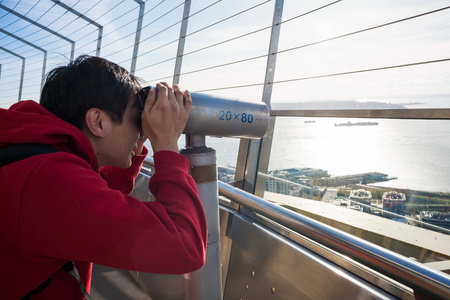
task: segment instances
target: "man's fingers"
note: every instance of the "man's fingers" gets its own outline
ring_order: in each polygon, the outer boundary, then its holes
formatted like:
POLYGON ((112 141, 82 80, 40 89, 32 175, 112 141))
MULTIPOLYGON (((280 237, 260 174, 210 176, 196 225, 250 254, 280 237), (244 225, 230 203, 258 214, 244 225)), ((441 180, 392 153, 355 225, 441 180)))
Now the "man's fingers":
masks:
POLYGON ((185 90, 183 94, 183 103, 185 108, 189 111, 192 104, 192 98, 189 91, 187 90, 185 90))
POLYGON ((171 86, 166 82, 161 82, 156 84, 157 93, 158 97, 154 99, 153 103, 158 106, 158 101, 162 105, 168 104, 174 100, 178 103, 178 106, 183 108, 189 110, 192 104, 191 94, 187 91, 183 92, 180 86, 176 83, 171 86))
POLYGON ((183 93, 181 89, 177 83, 173 84, 173 88, 175 95, 176 101, 180 104, 178 105, 182 106, 184 105, 183 100, 183 93))
POLYGON ((163 101, 170 98, 170 94, 173 93, 172 88, 167 84, 169 83, 164 82, 160 82, 159 84, 158 82, 156 86, 158 90, 158 96, 161 95, 161 100, 163 100, 163 101))
POLYGON ((156 94, 154 90, 152 89, 150 89, 146 100, 145 102, 144 109, 143 113, 147 113, 151 110, 154 105, 156 101, 156 94))

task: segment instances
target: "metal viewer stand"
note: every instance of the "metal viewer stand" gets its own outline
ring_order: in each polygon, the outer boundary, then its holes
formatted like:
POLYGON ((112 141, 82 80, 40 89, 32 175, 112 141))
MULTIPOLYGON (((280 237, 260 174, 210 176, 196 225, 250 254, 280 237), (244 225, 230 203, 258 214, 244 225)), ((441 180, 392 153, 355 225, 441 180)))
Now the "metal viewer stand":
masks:
POLYGON ((205 135, 213 136, 257 139, 263 137, 267 130, 269 122, 269 111, 266 105, 262 103, 255 103, 224 99, 200 94, 192 93, 193 104, 190 111, 190 116, 184 131, 186 135, 186 148, 180 151, 190 162, 190 172, 196 183, 199 193, 199 197, 205 211, 207 222, 208 235, 206 259, 205 265, 199 270, 186 275, 184 279, 185 299, 222 299, 219 218, 218 183, 218 175, 216 161, 216 151, 206 146, 205 135))

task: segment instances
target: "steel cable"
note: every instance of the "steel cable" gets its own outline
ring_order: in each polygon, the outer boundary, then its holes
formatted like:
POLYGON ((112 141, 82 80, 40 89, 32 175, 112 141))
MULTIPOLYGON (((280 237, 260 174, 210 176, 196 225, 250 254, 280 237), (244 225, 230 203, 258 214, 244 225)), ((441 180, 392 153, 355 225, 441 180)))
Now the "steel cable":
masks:
MULTIPOLYGON (((252 10, 258 7, 271 1, 273 0, 267 0, 256 5, 241 11, 237 13, 227 17, 221 20, 199 29, 186 35, 185 37, 187 37, 219 24, 233 18, 238 16, 244 13, 252 10)), ((155 64, 150 65, 146 66, 145 66, 138 69, 139 70, 141 70, 146 68, 150 66, 154 66, 155 64)), ((177 41, 178 41, 178 39, 171 42, 165 44, 164 46, 166 46, 177 41)), ((141 55, 144 55, 149 53, 155 50, 155 49, 152 50, 147 52, 141 55)), ((214 5, 220 2, 221 1, 218 1, 214 3, 214 5)), ((176 59, 174 58, 176 57, 169 59, 170 60, 176 59)), ((212 5, 208 6, 211 7, 212 5)), ((160 46, 158 49, 161 48, 160 46)), ((160 63, 155 63, 158 64, 160 63)))
MULTIPOLYGON (((279 54, 299 49, 342 38, 387 26, 413 19, 434 13, 436 13, 450 8, 450 7, 445 7, 440 9, 439 9, 398 20, 371 27, 319 41, 286 49, 284 49, 272 54, 279 54)), ((335 76, 347 74, 352 74, 356 72, 365 72, 377 70, 410 66, 416 64, 423 64, 428 62, 417 62, 419 63, 414 63, 396 66, 375 68, 364 70, 343 72, 339 73, 300 78, 296 78, 277 82, 274 83, 303 80, 329 76, 335 76)), ((269 56, 265 54, 218 65, 182 73, 181 75, 191 74, 225 66, 241 63, 252 60, 263 58, 269 56)), ((266 30, 270 29, 271 25, 230 39, 194 50, 184 54, 185 55, 191 54, 219 45, 241 38, 266 30)), ((186 36, 189 36, 218 24, 258 6, 271 1, 269 0, 242 11, 237 14, 228 17, 190 33, 186 36)), ((177 41, 175 40, 139 55, 139 56, 147 54, 177 41)), ((175 59, 174 57, 139 69, 140 70, 175 59)), ((301 14, 299 15, 284 21, 279 24, 288 22, 298 18, 306 14, 301 14)), ((320 9, 334 4, 340 1, 336 1, 318 9, 320 9)), ((46 11, 38 20, 42 18, 54 5, 46 11)), ((446 59, 442 60, 429 61, 432 62, 446 61, 446 59)), ((220 0, 210 5, 211 6, 217 4, 220 0)), ((178 23, 176 23, 168 27, 169 28, 178 23)), ((33 56, 41 55, 40 53, 33 56)), ((158 34, 154 34, 151 38, 158 34)), ((194 13, 197 14, 201 11, 194 13)), ((105 47, 111 44, 109 44, 104 46, 105 47)), ((112 10, 111 8, 108 12, 112 10)))
MULTIPOLYGON (((450 9, 450 6, 427 12, 409 17, 390 22, 367 28, 342 35, 327 39, 291 48, 278 51, 275 53, 270 53, 270 55, 273 55, 287 52, 315 45, 329 41, 350 36, 372 30, 395 24, 403 22, 428 15, 450 9)), ((182 73, 179 75, 184 75, 199 72, 230 65, 246 62, 252 60, 263 58, 268 56, 269 54, 251 57, 249 58, 231 62, 213 66, 210 67, 182 73)), ((447 61, 444 59, 442 60, 435 60, 427 62, 421 62, 395 66, 390 67, 372 68, 374 69, 361 70, 361 72, 366 72, 385 69, 397 68, 423 64, 430 63, 447 61)), ((273 83, 278 83, 291 81, 295 81, 325 77, 335 76, 348 74, 352 74, 359 71, 350 71, 348 72, 344 72, 333 74, 301 78, 276 82, 273 83)), ((282 23, 290 21, 299 17, 300 16, 295 17, 290 19, 283 22, 282 23)), ((261 85, 264 83, 258 84, 252 84, 249 86, 261 85)), ((190 54, 199 51, 197 50, 187 53, 190 54)), ((203 48, 208 48, 214 46, 211 45, 203 48)), ((327 5, 321 8, 329 6, 327 5)), ((339 1, 332 3, 333 4, 339 1)))
MULTIPOLYGON (((184 54, 183 57, 187 55, 191 54, 220 45, 224 44, 228 42, 264 31, 272 28, 272 26, 269 26, 238 36, 210 45, 189 52, 184 54)), ((222 64, 188 72, 184 72, 179 75, 189 74, 208 70, 221 67, 244 62, 261 58, 267 57, 267 53, 263 55, 261 55, 245 59, 222 64)), ((276 25, 280 25, 284 23, 289 22, 300 17, 307 15, 335 4, 342 0, 337 1, 333 2, 317 8, 284 21, 276 25)), ((187 35, 186 36, 191 35, 217 24, 222 21, 228 20, 232 17, 236 16, 245 11, 249 11, 272 0, 268 0, 245 10, 237 14, 233 15, 213 24, 207 26, 201 29, 187 35)), ((169 59, 147 66, 148 67, 154 66, 161 63, 176 59, 176 57, 169 59)), ((154 80, 157 80, 169 78, 169 76, 161 78, 154 80)))
MULTIPOLYGON (((28 11, 24 16, 25 16, 37 5, 42 1, 40 0, 34 4, 28 11)), ((20 19, 19 17, 18 19, 3 27, 3 29, 4 29, 19 21, 20 19)), ((21 0, 11 9, 14 10, 21 1, 21 0)), ((6 14, 0 17, 0 19, 1 19, 10 13, 6 13, 6 14)), ((6 37, 4 37, 0 39, 1 40, 5 38, 6 37)))
MULTIPOLYGON (((442 59, 434 60, 418 62, 411 63, 398 65, 386 66, 372 68, 366 69, 355 70, 343 72, 326 74, 322 75, 304 77, 282 80, 274 81, 267 84, 277 84, 298 81, 315 79, 322 78, 331 77, 361 73, 385 70, 391 69, 408 67, 429 64, 436 63, 449 62, 450 58, 444 58, 442 59)), ((250 84, 235 86, 208 89, 196 91, 194 92, 201 92, 219 90, 231 89, 238 88, 251 87, 264 85, 266 83, 253 83, 255 84, 250 84)))
MULTIPOLYGON (((445 10, 450 8, 450 7, 446 7, 439 9, 417 15, 383 24, 367 28, 353 32, 331 38, 315 42, 278 51, 275 53, 270 54, 279 54, 315 45, 329 41, 338 39, 361 33, 372 30, 402 22, 445 10)), ((192 71, 179 74, 181 75, 203 71, 220 67, 248 61, 261 58, 263 56, 269 56, 266 54, 245 59, 233 62, 223 64, 206 68, 200 70, 192 71)), ((310 13, 326 7, 330 5, 334 4, 341 1, 337 1, 311 11, 297 16, 284 21, 281 24, 288 22, 310 13)), ((245 34, 225 41, 223 43, 227 42, 252 34, 271 28, 271 26, 245 34)), ((187 55, 222 44, 222 43, 216 43, 187 53, 184 55, 187 55)))

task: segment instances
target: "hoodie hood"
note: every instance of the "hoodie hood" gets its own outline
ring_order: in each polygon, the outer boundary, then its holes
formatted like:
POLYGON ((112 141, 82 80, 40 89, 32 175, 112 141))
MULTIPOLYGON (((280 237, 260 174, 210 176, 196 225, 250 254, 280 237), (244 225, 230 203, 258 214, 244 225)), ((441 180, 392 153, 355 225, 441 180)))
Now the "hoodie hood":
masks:
POLYGON ((4 109, 0 109, 0 149, 12 144, 35 143, 46 144, 54 146, 58 150, 74 154, 80 157, 86 161, 91 165, 92 169, 98 172, 98 162, 91 144, 89 140, 83 132, 74 126, 62 120, 58 117, 47 110, 35 101, 29 100, 27 101, 21 101, 11 106, 9 110, 4 109))

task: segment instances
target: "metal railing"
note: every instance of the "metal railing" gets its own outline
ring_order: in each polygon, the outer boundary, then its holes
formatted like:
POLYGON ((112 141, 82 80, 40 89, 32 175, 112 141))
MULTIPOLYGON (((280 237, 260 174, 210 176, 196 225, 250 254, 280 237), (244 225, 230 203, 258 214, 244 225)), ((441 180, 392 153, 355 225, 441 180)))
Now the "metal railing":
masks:
POLYGON ((439 109, 355 109, 349 110, 335 109, 337 110, 322 109, 312 110, 314 109, 302 110, 271 110, 269 115, 276 117, 321 117, 344 118, 364 118, 387 119, 424 119, 435 120, 450 119, 450 109, 441 108, 439 109))
POLYGON ((347 256, 405 285, 411 287, 415 292, 435 299, 437 298, 450 299, 450 276, 444 273, 435 270, 388 250, 316 221, 279 206, 222 182, 219 182, 219 193, 227 198, 300 234, 327 247, 347 256))
MULTIPOLYGON (((295 232, 348 257, 384 275, 413 289, 416 293, 430 297, 433 299, 450 299, 450 276, 442 272, 438 271, 386 249, 309 218, 290 210, 269 202, 261 198, 225 183, 219 181, 219 194, 238 204, 275 222, 295 232)), ((154 166, 153 158, 147 157, 145 161, 145 166, 150 167, 154 166)))

